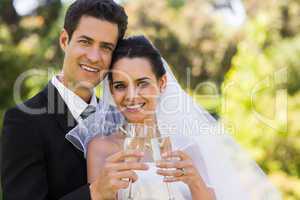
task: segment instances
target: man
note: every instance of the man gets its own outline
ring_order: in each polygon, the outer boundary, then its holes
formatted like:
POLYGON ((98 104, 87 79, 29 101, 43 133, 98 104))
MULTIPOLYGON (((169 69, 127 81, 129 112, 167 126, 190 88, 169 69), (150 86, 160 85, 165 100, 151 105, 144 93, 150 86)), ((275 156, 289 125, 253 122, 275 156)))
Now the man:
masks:
POLYGON ((37 200, 56 199, 67 200, 102 199, 99 195, 99 184, 87 184, 86 163, 83 154, 65 139, 65 134, 70 130, 81 120, 87 117, 94 109, 97 102, 93 89, 102 81, 110 64, 113 51, 119 39, 123 37, 127 27, 127 16, 124 9, 111 0, 78 0, 69 7, 65 18, 64 29, 60 36, 60 44, 65 54, 62 70, 62 75, 53 77, 45 89, 26 102, 7 111, 4 118, 2 146, 2 183, 4 200, 37 200))

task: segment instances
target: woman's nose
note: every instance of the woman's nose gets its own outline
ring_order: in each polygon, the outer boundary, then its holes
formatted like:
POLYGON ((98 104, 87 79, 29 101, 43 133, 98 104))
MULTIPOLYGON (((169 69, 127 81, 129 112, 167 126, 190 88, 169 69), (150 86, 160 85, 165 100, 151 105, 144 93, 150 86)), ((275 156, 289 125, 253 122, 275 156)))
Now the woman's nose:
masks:
POLYGON ((129 86, 126 94, 126 99, 128 100, 132 100, 137 97, 138 93, 137 88, 133 86, 129 86))

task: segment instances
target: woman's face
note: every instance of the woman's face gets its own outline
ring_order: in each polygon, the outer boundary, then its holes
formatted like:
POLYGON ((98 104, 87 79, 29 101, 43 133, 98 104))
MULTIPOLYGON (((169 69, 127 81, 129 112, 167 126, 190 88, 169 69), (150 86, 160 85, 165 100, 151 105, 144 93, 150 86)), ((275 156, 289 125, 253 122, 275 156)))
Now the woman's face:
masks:
POLYGON ((128 122, 135 123, 142 123, 154 120, 156 105, 157 107, 157 100, 160 93, 165 87, 166 83, 166 77, 165 75, 158 80, 152 70, 152 67, 148 59, 144 58, 122 58, 113 65, 111 88, 112 95, 116 104, 118 108, 126 118, 128 122))

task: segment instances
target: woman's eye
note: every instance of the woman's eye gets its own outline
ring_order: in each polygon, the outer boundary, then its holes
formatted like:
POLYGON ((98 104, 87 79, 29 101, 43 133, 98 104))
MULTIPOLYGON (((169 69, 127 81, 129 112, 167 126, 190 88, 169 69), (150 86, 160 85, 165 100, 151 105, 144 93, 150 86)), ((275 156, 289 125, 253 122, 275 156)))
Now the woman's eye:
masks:
POLYGON ((144 88, 148 86, 149 84, 149 82, 143 81, 138 83, 138 87, 144 88))
POLYGON ((122 90, 126 88, 125 85, 121 84, 116 84, 115 86, 114 84, 114 89, 118 90, 122 90))

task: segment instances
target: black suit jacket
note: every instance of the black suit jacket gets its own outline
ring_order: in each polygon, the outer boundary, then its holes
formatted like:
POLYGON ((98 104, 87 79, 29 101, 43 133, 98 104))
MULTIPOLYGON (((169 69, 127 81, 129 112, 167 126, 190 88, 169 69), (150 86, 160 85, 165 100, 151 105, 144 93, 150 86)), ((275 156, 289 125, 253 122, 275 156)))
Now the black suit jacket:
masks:
POLYGON ((4 118, 2 142, 2 163, 1 176, 4 200, 48 200, 52 199, 71 200, 86 200, 90 199, 89 185, 87 184, 86 163, 83 153, 78 150, 69 142, 65 138, 65 134, 75 126, 76 122, 55 87, 49 82, 46 88, 30 100, 7 111, 4 118))

